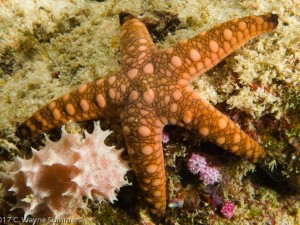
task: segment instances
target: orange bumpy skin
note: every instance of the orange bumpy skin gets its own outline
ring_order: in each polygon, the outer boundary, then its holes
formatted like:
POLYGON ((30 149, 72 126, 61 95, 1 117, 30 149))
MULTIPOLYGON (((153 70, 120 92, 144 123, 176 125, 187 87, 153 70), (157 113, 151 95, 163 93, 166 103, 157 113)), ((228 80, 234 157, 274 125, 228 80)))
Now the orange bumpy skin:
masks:
POLYGON ((112 117, 117 117, 121 119, 128 152, 140 186, 143 191, 146 201, 150 204, 152 213, 160 217, 165 213, 166 205, 166 188, 164 162, 162 144, 162 131, 164 126, 170 124, 180 126, 193 131, 222 147, 255 163, 264 157, 265 153, 261 147, 226 116, 196 94, 189 84, 192 78, 200 75, 214 66, 234 50, 257 35, 272 31, 278 25, 278 16, 273 14, 245 17, 220 24, 208 31, 202 32, 193 38, 181 42, 177 45, 163 51, 158 51, 145 25, 139 20, 128 14, 123 14, 121 19, 122 27, 120 39, 122 58, 122 68, 114 75, 91 83, 85 84, 72 92, 54 100, 36 112, 17 128, 17 135, 25 137, 35 136, 39 133, 64 124, 69 120, 78 121, 112 117))

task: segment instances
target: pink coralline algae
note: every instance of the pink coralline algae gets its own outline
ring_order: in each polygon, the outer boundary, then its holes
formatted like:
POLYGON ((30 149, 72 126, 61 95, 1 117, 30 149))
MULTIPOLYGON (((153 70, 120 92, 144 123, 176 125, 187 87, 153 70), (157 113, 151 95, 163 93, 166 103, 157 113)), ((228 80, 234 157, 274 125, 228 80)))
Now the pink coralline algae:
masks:
POLYGON ((192 155, 188 162, 188 168, 191 173, 195 174, 199 174, 200 181, 201 179, 205 185, 211 185, 221 180, 221 176, 218 170, 215 168, 208 166, 205 158, 197 154, 192 154, 192 155))
POLYGON ((232 218, 234 214, 235 206, 233 202, 227 202, 223 203, 221 210, 221 212, 225 218, 231 219, 232 218))
POLYGON ((170 140, 170 138, 169 134, 163 131, 162 138, 162 142, 163 144, 167 144, 170 140))
POLYGON ((122 160, 120 156, 123 150, 118 150, 113 147, 106 146, 104 141, 111 132, 101 130, 99 123, 94 123, 94 132, 90 134, 85 131, 85 139, 79 134, 68 134, 63 126, 62 131, 62 138, 57 142, 53 142, 47 138, 45 147, 41 151, 32 150, 32 158, 27 160, 18 158, 15 162, 7 164, 7 172, 0 174, 0 179, 2 182, 0 195, 7 195, 12 192, 17 198, 17 203, 14 208, 23 208, 26 217, 31 214, 33 217, 50 216, 54 218, 71 217, 77 208, 85 208, 87 203, 83 201, 83 197, 93 200, 114 202, 116 199, 116 193, 123 185, 128 185, 128 181, 123 178, 129 169, 127 162, 122 160))

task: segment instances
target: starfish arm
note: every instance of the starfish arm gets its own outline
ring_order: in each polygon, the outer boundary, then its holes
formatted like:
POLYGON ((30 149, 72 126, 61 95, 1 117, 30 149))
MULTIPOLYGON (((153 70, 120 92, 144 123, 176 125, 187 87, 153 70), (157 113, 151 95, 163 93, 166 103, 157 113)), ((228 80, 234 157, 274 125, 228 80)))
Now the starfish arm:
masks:
POLYGON ((178 104, 177 110, 167 116, 173 119, 176 125, 184 127, 197 133, 202 137, 210 141, 235 154, 243 157, 254 163, 260 161, 265 155, 264 150, 249 136, 243 131, 231 120, 214 107, 191 90, 184 91, 183 92, 182 98, 178 104))
POLYGON ((189 80, 196 76, 201 74, 213 67, 233 51, 251 39, 258 35, 269 32, 276 28, 278 21, 278 16, 274 14, 265 14, 267 15, 255 16, 250 16, 238 19, 234 19, 230 21, 218 25, 208 31, 202 32, 193 38, 183 41, 177 45, 170 48, 162 52, 160 52, 156 58, 156 62, 164 65, 160 67, 164 69, 163 74, 171 73, 179 79, 183 78, 189 80))
POLYGON ((130 15, 127 15, 124 20, 124 24, 121 20, 122 28, 121 27, 120 41, 120 47, 121 53, 122 67, 125 68, 128 66, 131 68, 136 68, 143 64, 146 60, 150 58, 156 48, 150 35, 144 23, 130 15))
POLYGON ((105 87, 108 87, 107 80, 101 79, 96 82, 85 84, 73 91, 55 100, 44 106, 37 111, 29 118, 22 123, 17 129, 17 135, 21 137, 26 137, 35 136, 39 133, 49 130, 53 128, 67 123, 68 120, 74 121, 74 122, 93 119, 102 118, 103 116, 110 117, 114 115, 113 110, 110 110, 110 106, 107 100, 106 93, 107 92, 105 87))
POLYGON ((131 160, 133 169, 146 200, 150 206, 150 211, 157 216, 161 216, 165 213, 166 203, 166 187, 164 161, 162 143, 162 133, 163 125, 159 119, 155 115, 152 108, 143 107, 142 109, 131 108, 127 109, 121 114, 124 137, 126 142, 127 150, 131 160))

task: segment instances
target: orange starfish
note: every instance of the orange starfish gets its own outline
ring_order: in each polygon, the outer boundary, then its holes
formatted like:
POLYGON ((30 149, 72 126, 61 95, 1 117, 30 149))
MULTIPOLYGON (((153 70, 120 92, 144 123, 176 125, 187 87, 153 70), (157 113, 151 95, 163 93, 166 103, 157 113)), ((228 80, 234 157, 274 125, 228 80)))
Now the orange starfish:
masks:
POLYGON ((189 85, 190 81, 214 66, 229 54, 244 43, 257 35, 272 31, 278 25, 278 16, 273 14, 246 17, 229 21, 219 25, 190 39, 182 41, 178 44, 163 51, 159 51, 154 44, 146 26, 139 20, 128 14, 123 14, 120 18, 122 26, 120 40, 122 59, 121 69, 114 75, 83 85, 77 89, 51 102, 36 112, 32 116, 19 126, 17 132, 19 136, 28 137, 64 124, 69 120, 78 121, 117 117, 121 119, 125 139, 132 166, 145 197, 146 201, 150 204, 152 213, 160 217, 165 213, 166 205, 166 187, 162 140, 162 131, 164 126, 169 124, 184 127, 215 143, 223 148, 243 157, 255 163, 264 157, 265 153, 261 147, 226 116, 196 94, 189 85))

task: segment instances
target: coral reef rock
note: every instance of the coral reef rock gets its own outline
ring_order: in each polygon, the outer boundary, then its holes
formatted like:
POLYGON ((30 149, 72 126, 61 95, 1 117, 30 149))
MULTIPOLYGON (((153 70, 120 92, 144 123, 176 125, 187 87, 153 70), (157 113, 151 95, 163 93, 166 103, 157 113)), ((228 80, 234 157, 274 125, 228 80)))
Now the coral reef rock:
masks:
POLYGON ((18 158, 15 162, 7 163, 7 172, 0 175, 0 179, 2 179, 2 195, 6 195, 13 192, 18 201, 14 208, 23 208, 26 218, 29 214, 35 217, 47 216, 51 216, 55 218, 64 217, 69 217, 74 213, 77 208, 84 208, 86 204, 83 198, 84 197, 101 202, 107 200, 111 202, 116 200, 116 193, 123 185, 128 185, 128 181, 124 179, 124 176, 129 169, 127 162, 119 158, 122 151, 105 145, 104 141, 111 132, 101 130, 98 122, 94 124, 94 130, 92 135, 85 131, 85 139, 79 134, 68 134, 63 126, 62 131, 62 138, 57 142, 53 142, 47 138, 45 147, 41 151, 32 150, 32 158, 27 160, 18 158))

